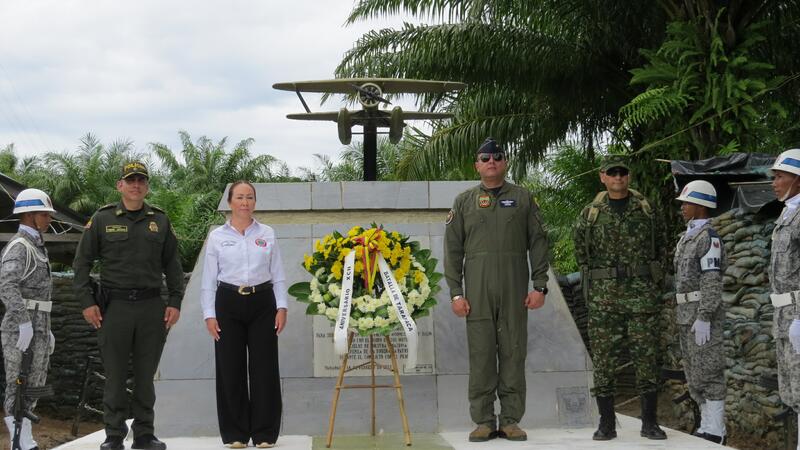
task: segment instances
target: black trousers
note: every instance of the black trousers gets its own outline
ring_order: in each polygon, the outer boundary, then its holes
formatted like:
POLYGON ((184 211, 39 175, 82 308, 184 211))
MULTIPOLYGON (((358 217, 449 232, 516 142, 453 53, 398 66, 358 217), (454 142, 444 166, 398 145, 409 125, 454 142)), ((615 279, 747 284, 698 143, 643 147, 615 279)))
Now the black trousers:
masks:
POLYGON ((274 326, 276 311, 275 297, 271 289, 244 296, 232 290, 217 288, 215 307, 221 338, 215 343, 217 408, 220 433, 223 443, 227 444, 236 441, 246 443, 252 438, 254 445, 263 442, 275 443, 280 430, 282 407, 278 353, 278 340, 274 326))

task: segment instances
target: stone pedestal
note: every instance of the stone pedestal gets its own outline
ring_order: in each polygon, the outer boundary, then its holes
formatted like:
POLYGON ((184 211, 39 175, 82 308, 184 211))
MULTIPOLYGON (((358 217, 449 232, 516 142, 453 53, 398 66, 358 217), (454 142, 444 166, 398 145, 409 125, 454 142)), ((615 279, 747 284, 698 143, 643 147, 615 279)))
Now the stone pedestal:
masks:
MULTIPOLYGON (((444 220, 456 195, 477 183, 473 182, 360 182, 257 184, 257 218, 276 230, 289 284, 311 279, 301 266, 304 253, 311 253, 315 241, 333 230, 344 231, 355 225, 383 224, 386 229, 404 233, 430 249, 439 261, 437 271, 442 272, 444 220)), ((591 362, 552 273, 545 307, 530 313, 527 364, 527 410, 521 424, 523 428, 588 426, 593 422, 594 406, 588 390, 591 382, 591 362)), ((215 401, 213 344, 204 327, 200 302, 202 256, 194 271, 184 297, 181 320, 170 333, 157 376, 156 430, 159 436, 218 435, 215 401)), ((421 331, 419 361, 423 368, 401 378, 412 433, 471 429, 467 397, 468 364, 465 323, 451 312, 448 292, 444 281, 433 314, 417 322, 421 331)), ((322 435, 326 432, 336 374, 330 325, 322 318, 304 316, 306 305, 289 299, 288 326, 279 339, 283 397, 283 433, 322 435)), ((370 398, 364 390, 345 391, 340 401, 336 423, 336 435, 369 433, 370 398)), ((383 390, 378 397, 378 427, 386 432, 402 432, 399 413, 393 390, 383 390)), ((229 210, 224 193, 219 210, 229 210)), ((381 382, 389 382, 388 372, 383 372, 381 382)), ((359 383, 358 373, 346 383, 359 383)))

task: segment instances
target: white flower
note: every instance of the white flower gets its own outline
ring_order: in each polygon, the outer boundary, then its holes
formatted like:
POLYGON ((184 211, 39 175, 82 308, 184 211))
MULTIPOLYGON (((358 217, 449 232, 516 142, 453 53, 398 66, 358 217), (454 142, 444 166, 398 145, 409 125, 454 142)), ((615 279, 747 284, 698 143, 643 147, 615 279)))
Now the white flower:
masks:
POLYGON ((324 299, 322 295, 318 292, 311 294, 310 298, 313 302, 320 303, 324 303, 324 299))
POLYGON ((318 314, 325 314, 328 307, 323 303, 321 303, 317 305, 317 310, 318 314))
POLYGON ((314 277, 317 278, 321 278, 321 277, 325 272, 325 267, 321 267, 315 272, 314 277))
POLYGON ((338 316, 338 308, 331 307, 326 309, 325 314, 326 317, 331 320, 336 320, 338 316))
POLYGON ((399 321, 396 308, 392 306, 388 310, 388 321, 391 323, 397 322, 399 321))
POLYGON ((312 278, 311 282, 310 283, 310 288, 312 292, 318 292, 318 284, 319 284, 316 278, 312 278))
POLYGON ((341 295, 341 290, 340 286, 336 283, 332 283, 328 285, 329 292, 333 295, 337 297, 341 295))
POLYGON ((417 306, 421 306, 424 302, 425 298, 422 297, 419 292, 415 289, 411 291, 410 291, 407 296, 407 301, 409 305, 417 306))
POLYGON ((358 328, 362 330, 367 330, 373 328, 374 324, 374 319, 371 317, 363 317, 358 319, 358 328))
POLYGON ((374 325, 376 328, 380 328, 385 326, 389 324, 388 320, 382 317, 375 317, 374 320, 374 325))
POLYGON ((420 292, 421 296, 425 299, 429 298, 431 293, 431 290, 427 283, 426 283, 420 286, 420 292))

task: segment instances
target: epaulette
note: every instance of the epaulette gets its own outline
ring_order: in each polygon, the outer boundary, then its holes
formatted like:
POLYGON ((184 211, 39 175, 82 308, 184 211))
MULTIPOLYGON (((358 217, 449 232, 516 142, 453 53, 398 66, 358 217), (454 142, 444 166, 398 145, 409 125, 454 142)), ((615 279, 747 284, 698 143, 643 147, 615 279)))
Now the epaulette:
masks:
POLYGON ((164 210, 156 206, 150 205, 149 205, 151 209, 160 213, 165 214, 166 214, 164 210))
POLYGON ((111 203, 106 205, 105 205, 97 209, 99 210, 96 211, 99 211, 115 207, 116 205, 116 203, 111 203))

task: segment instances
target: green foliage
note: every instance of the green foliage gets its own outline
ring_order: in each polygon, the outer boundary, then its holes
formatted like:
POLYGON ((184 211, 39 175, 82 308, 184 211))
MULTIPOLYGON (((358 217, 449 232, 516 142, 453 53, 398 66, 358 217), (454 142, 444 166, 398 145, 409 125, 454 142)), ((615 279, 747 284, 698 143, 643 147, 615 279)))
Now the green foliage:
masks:
POLYGON ((572 228, 582 208, 589 203, 602 186, 599 182, 595 162, 591 157, 587 157, 586 152, 575 144, 566 144, 553 150, 545 159, 541 168, 530 175, 523 184, 533 192, 539 206, 551 246, 551 264, 555 272, 565 274, 579 270, 574 255, 574 246, 572 238, 572 228))

